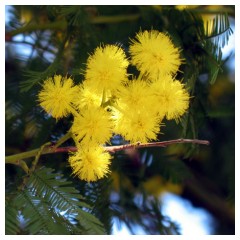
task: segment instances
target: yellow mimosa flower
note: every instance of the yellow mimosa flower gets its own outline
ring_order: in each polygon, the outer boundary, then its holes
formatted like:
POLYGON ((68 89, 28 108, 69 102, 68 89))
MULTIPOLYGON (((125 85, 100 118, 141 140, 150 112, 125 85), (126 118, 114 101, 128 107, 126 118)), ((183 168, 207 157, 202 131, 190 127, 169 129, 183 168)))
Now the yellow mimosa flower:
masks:
POLYGON ((94 143, 101 144, 105 144, 103 143, 108 142, 112 135, 113 123, 112 119, 111 118, 111 114, 102 108, 100 107, 96 107, 92 106, 91 108, 85 108, 81 110, 80 114, 74 117, 74 121, 71 130, 74 136, 74 138, 77 142, 81 142, 82 145, 86 145, 94 143))
POLYGON ((153 104, 152 90, 147 82, 142 80, 130 80, 126 86, 122 87, 116 95, 118 99, 117 103, 121 109, 126 108, 126 112, 129 109, 134 109, 146 108, 149 112, 154 103, 153 104))
POLYGON ((144 74, 148 74, 154 78, 158 77, 159 75, 174 74, 178 71, 179 67, 183 60, 180 57, 180 52, 178 48, 174 46, 168 35, 165 34, 156 30, 152 30, 150 31, 143 31, 145 32, 140 31, 136 36, 136 40, 132 40, 129 51, 130 51, 132 64, 136 66, 140 72, 144 74))
POLYGON ((104 151, 103 147, 99 146, 91 146, 85 147, 87 146, 81 147, 79 144, 78 149, 79 147, 78 151, 69 157, 69 163, 71 167, 73 170, 73 174, 78 177, 82 180, 84 180, 88 182, 95 181, 102 178, 109 173, 109 169, 110 161, 111 157, 110 154, 104 151))
POLYGON ((151 87, 154 93, 154 95, 156 99, 156 104, 157 110, 160 115, 165 115, 168 120, 173 119, 177 120, 180 116, 181 116, 187 111, 189 104, 189 98, 190 98, 189 94, 182 83, 179 81, 174 79, 169 75, 161 79, 158 79, 151 84, 151 87))
POLYGON ((79 93, 76 97, 74 101, 75 106, 76 104, 77 109, 87 108, 91 108, 92 106, 96 106, 100 107, 102 100, 103 92, 99 91, 95 86, 90 83, 88 83, 90 82, 86 80, 81 84, 79 86, 79 93))
POLYGON ((160 124, 161 120, 154 112, 148 111, 147 112, 144 108, 140 110, 145 110, 145 111, 140 111, 137 109, 128 109, 128 111, 121 112, 116 109, 112 111, 115 117, 116 126, 115 124, 115 133, 118 134, 122 135, 124 138, 132 143, 140 142, 145 143, 150 141, 151 140, 155 140, 157 139, 157 135, 160 131, 160 124))
POLYGON ((48 114, 52 115, 56 119, 60 118, 65 117, 70 113, 74 112, 74 110, 72 104, 74 100, 74 99, 77 95, 79 90, 77 86, 74 86, 73 80, 71 78, 63 77, 60 75, 55 75, 55 76, 44 81, 43 85, 42 86, 42 90, 39 92, 38 97, 40 105, 48 114))
POLYGON ((106 90, 114 91, 120 87, 122 83, 127 80, 127 68, 129 63, 126 57, 125 53, 122 48, 114 45, 107 45, 104 47, 99 47, 95 50, 94 54, 89 57, 87 61, 87 66, 86 70, 85 75, 86 80, 93 82, 96 88, 101 91, 106 90))

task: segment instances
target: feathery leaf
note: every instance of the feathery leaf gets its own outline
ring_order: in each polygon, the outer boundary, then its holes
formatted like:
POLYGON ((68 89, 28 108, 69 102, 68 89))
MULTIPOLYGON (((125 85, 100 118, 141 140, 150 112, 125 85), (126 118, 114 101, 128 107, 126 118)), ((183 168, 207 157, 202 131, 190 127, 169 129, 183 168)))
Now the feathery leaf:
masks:
POLYGON ((35 194, 39 196, 47 202, 51 208, 56 209, 56 211, 62 213, 62 217, 67 219, 72 218, 76 219, 82 227, 86 229, 86 234, 103 234, 104 230, 100 221, 90 212, 92 207, 85 203, 83 198, 76 189, 70 186, 71 182, 63 179, 61 174, 53 173, 53 169, 45 168, 41 168, 30 177, 29 182, 29 189, 35 194), (88 209, 88 211, 85 210, 88 209))
POLYGON ((10 204, 6 202, 5 211, 5 234, 8 235, 16 235, 19 231, 18 213, 17 209, 13 206, 10 204))

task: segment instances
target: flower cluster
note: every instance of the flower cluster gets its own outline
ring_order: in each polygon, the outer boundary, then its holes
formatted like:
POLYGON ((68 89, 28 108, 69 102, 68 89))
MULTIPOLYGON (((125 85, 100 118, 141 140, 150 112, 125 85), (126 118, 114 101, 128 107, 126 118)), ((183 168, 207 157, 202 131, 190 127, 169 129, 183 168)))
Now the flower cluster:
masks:
POLYGON ((72 79, 58 75, 48 79, 43 83, 42 88, 38 96, 40 105, 48 113, 57 119, 67 116, 68 114, 72 114, 74 118, 70 131, 78 149, 77 153, 72 153, 69 158, 69 163, 73 170, 73 174, 86 181, 95 181, 103 177, 109 173, 109 168, 111 157, 109 153, 104 150, 103 145, 109 142, 111 137, 115 134, 119 134, 131 143, 141 142, 145 143, 157 139, 163 118, 178 120, 187 110, 189 103, 189 95, 185 87, 175 76, 180 66, 183 61, 180 57, 180 49, 174 46, 169 36, 155 30, 138 32, 135 39, 130 42, 129 52, 131 57, 128 59, 124 51, 120 46, 112 45, 99 46, 89 57, 87 61, 85 73, 85 79, 80 85, 74 86, 72 79), (135 65, 139 72, 139 76, 135 77, 127 73, 127 69, 130 64, 135 65))

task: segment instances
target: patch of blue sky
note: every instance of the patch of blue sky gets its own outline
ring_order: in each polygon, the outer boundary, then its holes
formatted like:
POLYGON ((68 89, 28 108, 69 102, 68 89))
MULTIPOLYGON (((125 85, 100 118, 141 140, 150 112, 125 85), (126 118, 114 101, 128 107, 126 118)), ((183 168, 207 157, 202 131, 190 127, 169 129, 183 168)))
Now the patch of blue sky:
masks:
MULTIPOLYGON (((163 215, 168 216, 172 222, 174 222, 178 224, 181 235, 188 236, 197 236, 210 235, 212 232, 213 223, 213 219, 211 215, 205 210, 201 208, 197 208, 192 205, 189 200, 185 200, 178 196, 174 194, 168 193, 164 193, 159 200, 161 202, 162 210, 163 215)), ((112 235, 132 235, 131 231, 130 231, 125 223, 121 222, 116 218, 113 219, 113 224, 112 235)), ((137 235, 146 235, 146 232, 139 226, 135 225, 133 228, 133 232, 137 235)), ((138 197, 137 201, 142 201, 138 197)))
POLYGON ((161 199, 163 203, 162 208, 163 214, 168 216, 173 221, 179 224, 180 227, 180 231, 182 235, 190 235, 194 236, 205 235, 210 235, 212 230, 212 226, 213 220, 212 216, 205 210, 202 208, 197 208, 193 206, 190 202, 190 201, 182 199, 182 198, 174 194, 169 193, 165 193, 161 198, 161 199))

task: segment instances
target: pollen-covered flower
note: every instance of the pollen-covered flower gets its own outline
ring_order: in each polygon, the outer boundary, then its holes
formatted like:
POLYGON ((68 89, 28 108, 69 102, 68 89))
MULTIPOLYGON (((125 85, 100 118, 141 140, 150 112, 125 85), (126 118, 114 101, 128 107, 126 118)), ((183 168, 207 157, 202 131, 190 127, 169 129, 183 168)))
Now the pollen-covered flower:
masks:
POLYGON ((145 143, 150 141, 151 140, 155 140, 157 139, 157 135, 160 131, 160 124, 161 120, 154 112, 148 111, 140 111, 137 109, 128 109, 128 111, 121 112, 116 109, 112 111, 114 115, 116 123, 115 128, 115 133, 118 134, 122 135, 124 138, 132 143, 140 142, 145 143))
POLYGON ((52 115, 56 119, 64 117, 73 112, 74 110, 72 106, 74 99, 78 93, 78 87, 74 85, 73 81, 71 78, 63 77, 59 75, 55 75, 53 78, 49 78, 45 80, 42 86, 43 87, 39 94, 38 93, 38 98, 40 105, 47 113, 52 115))
POLYGON ((189 94, 184 87, 184 85, 179 81, 174 79, 170 76, 168 75, 161 79, 158 79, 152 83, 151 87, 153 91, 154 95, 156 99, 156 104, 157 110, 160 115, 165 115, 168 120, 173 119, 177 120, 177 119, 187 111, 189 104, 189 98, 190 98, 189 94))
POLYGON ((144 108, 150 111, 151 107, 154 105, 153 100, 154 100, 152 96, 152 90, 149 86, 147 82, 142 80, 132 80, 128 82, 128 84, 120 89, 117 95, 118 99, 117 103, 121 109, 126 108, 126 110, 131 109, 140 109, 144 108))
POLYGON ((165 34, 156 30, 152 30, 150 31, 143 31, 145 32, 140 31, 136 36, 136 40, 131 40, 130 51, 132 62, 132 64, 136 66, 141 73, 150 75, 154 78, 160 76, 158 75, 174 74, 177 72, 179 67, 183 60, 180 57, 180 53, 178 48, 174 46, 168 35, 165 34))
POLYGON ((72 133, 76 142, 81 142, 82 145, 86 145, 94 143, 101 144, 105 143, 105 142, 109 141, 110 137, 112 136, 113 122, 111 118, 111 114, 102 108, 100 107, 96 107, 92 106, 91 108, 85 108, 81 110, 80 114, 74 117, 74 121, 71 130, 72 133))
POLYGON ((93 106, 95 106, 100 107, 102 100, 103 94, 104 93, 98 90, 100 89, 96 89, 96 87, 88 81, 86 79, 79 87, 79 93, 76 97, 74 101, 74 103, 78 109, 86 108, 90 108, 93 106))
POLYGON ((69 157, 69 163, 72 169, 73 169, 73 173, 74 175, 79 177, 81 180, 85 180, 89 182, 93 181, 97 181, 97 180, 102 178, 109 173, 109 166, 111 157, 109 153, 104 151, 103 147, 94 145, 96 146, 92 146, 84 147, 78 146, 78 151, 69 157))
POLYGON ((94 54, 89 57, 87 61, 87 66, 85 76, 86 80, 92 81, 97 89, 101 90, 110 90, 110 91, 118 89, 121 85, 127 78, 127 72, 126 70, 129 64, 123 49, 117 46, 113 45, 107 45, 104 47, 100 47, 96 48, 94 54))

